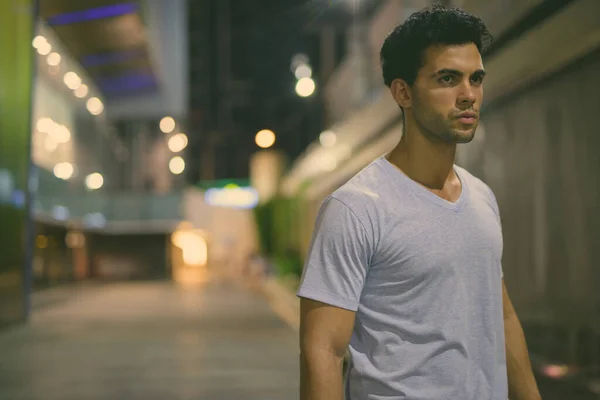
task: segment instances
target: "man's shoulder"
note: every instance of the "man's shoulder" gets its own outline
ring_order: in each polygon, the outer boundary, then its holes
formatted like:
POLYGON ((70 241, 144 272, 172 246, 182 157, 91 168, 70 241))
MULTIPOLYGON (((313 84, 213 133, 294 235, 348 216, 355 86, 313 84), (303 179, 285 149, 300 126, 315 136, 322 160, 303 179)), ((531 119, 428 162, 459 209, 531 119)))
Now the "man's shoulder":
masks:
POLYGON ((346 182, 332 193, 330 197, 335 199, 343 203, 354 211, 364 210, 376 204, 379 198, 381 193, 380 189, 385 179, 385 173, 378 164, 378 159, 369 164, 353 176, 346 182))

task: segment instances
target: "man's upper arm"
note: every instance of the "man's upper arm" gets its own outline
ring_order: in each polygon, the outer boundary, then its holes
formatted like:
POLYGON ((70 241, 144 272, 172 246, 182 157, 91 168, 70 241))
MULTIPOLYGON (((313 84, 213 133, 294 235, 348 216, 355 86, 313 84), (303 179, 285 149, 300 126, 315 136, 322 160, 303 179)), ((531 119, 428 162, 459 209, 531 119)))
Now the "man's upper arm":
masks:
POLYGON ((373 250, 372 237, 354 211, 344 202, 336 198, 330 197, 322 205, 315 226, 310 248, 308 252, 301 282, 297 293, 301 300, 301 347, 304 352, 317 350, 329 352, 338 357, 344 356, 354 326, 355 314, 358 307, 373 250))
POLYGON ((320 352, 329 353, 337 358, 343 358, 350 340, 354 325, 355 317, 355 312, 310 299, 302 298, 300 307, 301 311, 300 328, 300 346, 303 353, 307 353, 320 352))
POLYGON ((307 298, 351 311, 357 311, 360 298, 373 252, 372 235, 365 227, 353 210, 343 202, 335 198, 330 198, 324 202, 316 222, 301 281, 297 294, 300 298, 307 298))

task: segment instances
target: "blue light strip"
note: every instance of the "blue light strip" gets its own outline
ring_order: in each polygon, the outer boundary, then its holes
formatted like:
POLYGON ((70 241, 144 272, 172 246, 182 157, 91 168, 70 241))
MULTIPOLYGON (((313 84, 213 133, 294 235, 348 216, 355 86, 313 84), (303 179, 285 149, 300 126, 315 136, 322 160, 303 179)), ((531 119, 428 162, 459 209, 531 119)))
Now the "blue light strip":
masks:
POLYGON ((109 53, 105 53, 93 54, 87 55, 81 58, 81 64, 85 67, 96 67, 110 65, 125 62, 139 58, 143 57, 145 53, 143 49, 137 49, 133 50, 128 50, 109 53))
POLYGON ((149 74, 131 74, 110 78, 100 79, 99 84, 100 87, 103 92, 108 95, 121 93, 129 91, 138 91, 148 89, 157 86, 157 83, 153 75, 149 74))
POLYGON ((47 22, 50 26, 64 25, 88 21, 113 17, 134 13, 136 12, 138 7, 135 3, 120 3, 122 4, 117 4, 89 9, 59 14, 48 19, 47 22))

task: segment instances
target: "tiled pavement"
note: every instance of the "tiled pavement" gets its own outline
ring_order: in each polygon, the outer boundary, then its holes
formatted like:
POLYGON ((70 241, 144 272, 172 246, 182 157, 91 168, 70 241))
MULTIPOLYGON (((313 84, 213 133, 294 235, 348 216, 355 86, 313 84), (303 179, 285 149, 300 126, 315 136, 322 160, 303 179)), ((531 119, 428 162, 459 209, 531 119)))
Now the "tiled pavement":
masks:
POLYGON ((200 287, 184 288, 168 283, 122 283, 75 290, 61 300, 36 311, 29 324, 0 332, 0 400, 242 400, 281 400, 298 398, 298 355, 296 334, 276 316, 261 297, 239 287, 223 283, 207 282, 200 287))

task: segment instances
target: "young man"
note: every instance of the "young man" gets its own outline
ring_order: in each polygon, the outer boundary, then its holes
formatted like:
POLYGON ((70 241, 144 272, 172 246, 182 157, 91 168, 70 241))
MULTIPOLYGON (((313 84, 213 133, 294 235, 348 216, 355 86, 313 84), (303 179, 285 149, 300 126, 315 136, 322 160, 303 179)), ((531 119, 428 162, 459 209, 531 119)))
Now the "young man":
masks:
POLYGON ((301 299, 301 400, 380 400, 387 399, 436 400, 539 400, 540 396, 531 368, 522 329, 504 287, 501 263, 502 235, 498 208, 492 191, 480 180, 454 164, 456 144, 470 142, 475 134, 483 97, 484 70, 480 54, 492 39, 481 20, 460 10, 435 6, 414 14, 388 36, 380 52, 384 79, 404 115, 404 133, 398 145, 388 156, 377 159, 328 197, 321 207, 298 294, 301 299), (344 386, 341 374, 342 362, 347 349, 351 355, 344 386))

